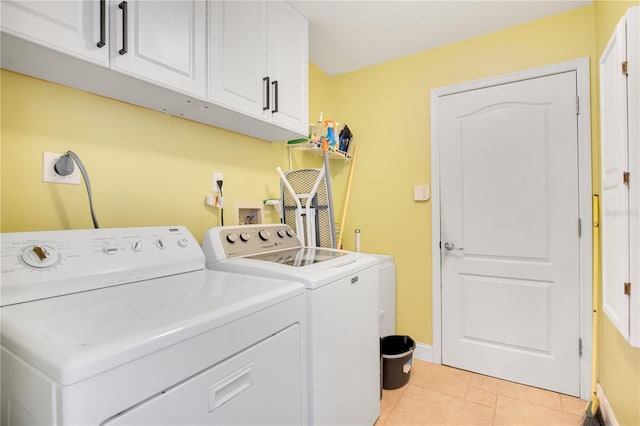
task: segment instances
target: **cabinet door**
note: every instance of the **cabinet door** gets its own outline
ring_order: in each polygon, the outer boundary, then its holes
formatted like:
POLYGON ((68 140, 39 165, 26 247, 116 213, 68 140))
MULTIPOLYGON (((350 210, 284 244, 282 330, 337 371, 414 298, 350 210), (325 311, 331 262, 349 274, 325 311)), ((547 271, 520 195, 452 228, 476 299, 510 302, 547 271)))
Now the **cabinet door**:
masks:
POLYGON ((111 68, 119 71, 204 100, 206 93, 206 2, 202 0, 193 0, 171 1, 132 0, 110 2, 111 28, 111 68))
POLYGON ((627 52, 628 70, 627 83, 628 95, 627 102, 629 153, 629 170, 631 178, 631 184, 629 208, 630 214, 630 259, 634 259, 630 263, 630 281, 632 286, 630 298, 630 344, 635 347, 640 347, 640 263, 637 259, 640 259, 640 188, 638 184, 640 180, 640 121, 637 117, 640 117, 640 5, 629 9, 627 15, 627 52))
POLYGON ((602 225, 603 310, 622 335, 634 346, 640 346, 640 298, 638 294, 640 275, 638 264, 640 232, 638 210, 640 204, 637 186, 639 169, 638 164, 640 137, 638 130, 639 100, 638 75, 639 59, 640 7, 630 8, 626 16, 619 22, 600 60, 602 207, 602 225))
POLYGON ((208 94, 210 100, 252 116, 261 117, 266 116, 267 100, 267 45, 266 16, 267 10, 266 1, 214 1, 210 3, 209 18, 210 23, 209 68, 210 77, 208 94))
POLYGON ((626 60, 625 21, 620 21, 600 60, 601 131, 602 219, 603 311, 627 340, 629 336, 629 302, 623 291, 624 283, 629 281, 629 224, 628 217, 629 187, 623 183, 623 173, 628 170, 628 151, 626 131, 627 126, 626 105, 626 78, 621 71, 621 63, 626 60))
POLYGON ((106 44, 108 15, 106 3, 99 0, 75 1, 30 1, 2 0, 1 5, 2 31, 28 41, 54 49, 69 55, 107 67, 109 63, 107 45, 97 46, 102 39, 106 44), (104 29, 104 36, 101 37, 101 24, 104 29))
POLYGON ((308 134, 308 25, 306 20, 294 9, 283 1, 273 1, 268 3, 269 76, 271 77, 271 113, 273 122, 304 134, 308 134))

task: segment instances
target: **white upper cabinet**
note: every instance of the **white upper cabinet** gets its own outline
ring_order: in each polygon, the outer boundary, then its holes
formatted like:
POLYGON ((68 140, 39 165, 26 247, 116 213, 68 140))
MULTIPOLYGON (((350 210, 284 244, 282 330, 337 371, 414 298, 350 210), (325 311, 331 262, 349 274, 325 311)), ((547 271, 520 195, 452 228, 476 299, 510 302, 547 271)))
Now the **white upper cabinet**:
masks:
POLYGON ((279 1, 268 2, 268 48, 269 56, 268 71, 271 87, 271 116, 274 121, 284 126, 299 130, 308 135, 308 23, 289 4, 279 1))
POLYGON ((210 77, 208 95, 210 100, 233 108, 255 117, 263 117, 266 104, 265 83, 262 79, 267 77, 267 36, 266 29, 267 3, 259 1, 211 1, 209 10, 210 16, 209 73, 210 77))
POLYGON ((209 100, 213 103, 226 106, 256 118, 267 121, 294 132, 291 137, 308 134, 308 25, 306 20, 287 3, 280 1, 210 1, 210 11, 209 100))
POLYGON ((140 78, 150 80, 160 85, 203 99, 206 93, 206 2, 201 0, 160 1, 141 0, 139 1, 112 1, 110 5, 111 22, 110 27, 110 65, 112 69, 140 78))
POLYGON ((2 0, 2 32, 16 37, 101 66, 106 67, 146 81, 202 99, 206 98, 206 0, 185 0, 163 1, 140 0, 122 1, 115 0, 31 1, 2 0))
POLYGON ((270 141, 283 141, 308 135, 308 23, 296 10, 283 1, 161 0, 80 0, 43 1, 1 0, 1 59, 3 68, 156 110, 270 141))
POLYGON ((600 59, 601 173, 602 198, 601 204, 602 274, 603 310, 609 319, 632 346, 640 347, 640 261, 640 188, 640 132, 639 128, 640 106, 640 6, 631 8, 618 24, 600 59))
POLYGON ((43 1, 1 0, 1 17, 2 31, 36 44, 44 45, 74 57, 107 67, 109 63, 109 53, 107 45, 108 33, 108 1, 104 0, 70 1, 43 1))

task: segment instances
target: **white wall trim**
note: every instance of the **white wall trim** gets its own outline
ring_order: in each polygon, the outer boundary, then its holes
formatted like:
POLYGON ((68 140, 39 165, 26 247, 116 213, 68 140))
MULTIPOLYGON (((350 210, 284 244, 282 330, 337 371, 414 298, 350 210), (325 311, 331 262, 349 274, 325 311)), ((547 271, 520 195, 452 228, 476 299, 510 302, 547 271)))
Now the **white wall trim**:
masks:
POLYGON ((433 362, 433 355, 432 346, 427 344, 416 342, 416 347, 413 354, 413 358, 423 361, 429 362, 433 362))
POLYGON ((598 382, 597 386, 596 395, 598 398, 600 405, 600 409, 602 413, 604 421, 606 426, 618 426, 619 424, 610 405, 602 388, 598 382))
POLYGON ((432 263, 433 337, 432 354, 434 363, 442 363, 441 284, 441 269, 440 236, 441 223, 440 212, 439 150, 440 138, 437 127, 439 97, 472 90, 565 72, 575 71, 577 76, 577 91, 580 101, 580 112, 578 116, 579 196, 579 212, 582 222, 582 234, 579 245, 580 259, 580 334, 583 344, 583 354, 579 364, 580 386, 579 396, 584 399, 588 399, 591 391, 590 376, 591 369, 592 325, 592 207, 591 138, 590 82, 589 57, 493 77, 486 79, 468 82, 440 88, 432 89, 430 94, 431 110, 430 120, 431 128, 432 243, 432 263))

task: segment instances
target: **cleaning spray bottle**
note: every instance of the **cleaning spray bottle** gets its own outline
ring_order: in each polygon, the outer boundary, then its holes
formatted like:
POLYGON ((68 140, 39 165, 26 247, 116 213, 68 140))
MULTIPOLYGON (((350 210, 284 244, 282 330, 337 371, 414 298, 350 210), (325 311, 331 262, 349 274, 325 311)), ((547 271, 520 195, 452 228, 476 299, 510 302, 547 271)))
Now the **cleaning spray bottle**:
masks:
POLYGON ((313 128, 311 135, 311 141, 316 144, 320 145, 323 132, 324 128, 323 123, 323 112, 320 112, 320 116, 319 116, 318 120, 313 128))
POLYGON ((334 151, 337 149, 337 142, 336 133, 335 129, 338 124, 333 120, 327 120, 324 122, 327 129, 327 137, 326 135, 329 150, 334 151))

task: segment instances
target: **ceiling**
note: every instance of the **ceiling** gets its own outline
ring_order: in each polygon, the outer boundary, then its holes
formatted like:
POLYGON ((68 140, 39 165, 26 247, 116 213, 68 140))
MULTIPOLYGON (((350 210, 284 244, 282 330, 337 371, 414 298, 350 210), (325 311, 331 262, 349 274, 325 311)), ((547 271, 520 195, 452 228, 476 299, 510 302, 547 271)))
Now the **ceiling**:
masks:
POLYGON ((590 4, 591 0, 429 0, 291 0, 288 2, 309 20, 309 59, 327 74, 337 75, 495 31, 590 4))

